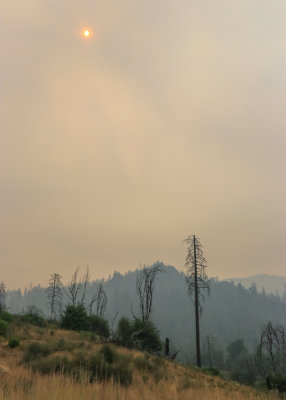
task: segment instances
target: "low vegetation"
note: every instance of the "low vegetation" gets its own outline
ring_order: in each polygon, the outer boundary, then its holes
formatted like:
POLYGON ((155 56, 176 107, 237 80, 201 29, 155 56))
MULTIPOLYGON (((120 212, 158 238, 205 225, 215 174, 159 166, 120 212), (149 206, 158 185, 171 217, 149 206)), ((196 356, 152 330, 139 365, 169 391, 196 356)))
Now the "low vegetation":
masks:
POLYGON ((0 382, 0 400, 34 400, 39 399, 43 400, 58 399, 63 400, 78 399, 93 400, 134 399, 143 400, 148 399, 169 400, 173 399, 182 400, 213 400, 217 399, 224 400, 232 399, 237 400, 274 399, 277 395, 255 390, 221 378, 218 370, 213 367, 203 371, 192 367, 186 367, 157 355, 153 352, 140 351, 133 348, 134 343, 132 333, 135 325, 130 322, 126 325, 126 320, 119 324, 126 326, 122 333, 130 333, 123 338, 131 348, 123 347, 104 337, 88 331, 76 331, 59 329, 55 324, 46 322, 44 327, 29 323, 19 316, 15 316, 7 325, 6 334, 0 336, 1 377, 0 382))

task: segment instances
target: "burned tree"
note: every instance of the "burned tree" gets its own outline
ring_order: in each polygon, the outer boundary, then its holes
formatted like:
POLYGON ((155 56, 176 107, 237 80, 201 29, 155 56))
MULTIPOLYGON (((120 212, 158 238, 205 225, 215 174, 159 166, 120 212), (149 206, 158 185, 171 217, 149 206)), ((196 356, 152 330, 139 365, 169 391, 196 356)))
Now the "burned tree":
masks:
POLYGON ((6 286, 3 280, 2 282, 1 280, 0 285, 0 311, 4 310, 6 307, 6 286))
POLYGON ((48 304, 51 312, 50 317, 52 320, 55 319, 58 314, 60 314, 62 307, 62 299, 63 295, 62 288, 62 282, 61 277, 59 274, 55 273, 50 276, 49 283, 47 290, 48 304))
POLYGON ((136 285, 136 290, 139 300, 139 304, 141 320, 145 322, 149 321, 151 316, 153 300, 153 296, 155 284, 155 280, 158 272, 161 272, 160 268, 161 267, 157 264, 149 268, 145 267, 137 272, 136 285))
POLYGON ((266 325, 262 327, 260 342, 257 349, 256 358, 256 365, 259 372, 261 376, 265 378, 271 374, 275 375, 282 373, 285 369, 286 340, 286 332, 285 328, 281 325, 277 325, 274 327, 270 321, 266 325))
POLYGON ((194 303, 195 309, 196 335, 196 344, 197 366, 201 368, 200 340, 200 328, 199 324, 200 312, 202 311, 202 307, 201 303, 204 298, 203 290, 210 291, 210 287, 208 278, 205 271, 207 263, 203 255, 202 246, 198 238, 194 234, 193 236, 189 236, 184 240, 187 245, 187 255, 185 263, 186 273, 186 281, 188 288, 188 292, 190 296, 194 303))
POLYGON ((86 271, 81 280, 81 297, 80 304, 84 305, 84 301, 86 296, 87 290, 87 286, 89 282, 90 278, 89 269, 87 266, 86 271))
POLYGON ((102 282, 96 285, 94 296, 93 294, 91 301, 89 305, 89 312, 90 316, 92 313, 92 309, 94 304, 96 304, 96 315, 100 317, 103 317, 106 307, 107 303, 107 296, 103 288, 102 282))
POLYGON ((89 283, 89 269, 87 268, 85 273, 83 277, 79 277, 79 272, 80 268, 78 267, 75 271, 67 287, 66 294, 66 295, 70 301, 72 306, 75 306, 80 304, 83 305, 86 296, 88 281, 89 283), (77 299, 80 297, 80 300, 77 299))
POLYGON ((79 272, 79 268, 77 268, 72 276, 71 280, 68 285, 67 288, 66 294, 68 298, 71 302, 72 306, 75 306, 77 302, 77 298, 80 290, 81 288, 81 283, 79 280, 78 276, 79 272))

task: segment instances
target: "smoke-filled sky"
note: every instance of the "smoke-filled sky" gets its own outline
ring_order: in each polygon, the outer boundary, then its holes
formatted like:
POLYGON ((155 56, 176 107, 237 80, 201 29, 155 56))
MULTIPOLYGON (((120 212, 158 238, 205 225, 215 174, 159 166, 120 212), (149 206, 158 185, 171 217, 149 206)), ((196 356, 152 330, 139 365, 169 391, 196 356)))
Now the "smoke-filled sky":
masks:
POLYGON ((159 260, 182 269, 187 251, 182 240, 189 234, 197 234, 204 245, 209 275, 225 278, 264 273, 285 275, 286 191, 285 184, 286 72, 286 0, 205 0, 104 0, 26 0, 3 0, 0 7, 1 39, 0 81, 1 85, 0 196, 1 237, 0 252, 1 279, 12 289, 30 284, 46 284, 50 273, 59 272, 67 282, 76 266, 89 266, 92 278, 105 277, 117 270, 123 272, 159 260), (81 31, 86 26, 95 33, 90 40, 83 39, 81 31))

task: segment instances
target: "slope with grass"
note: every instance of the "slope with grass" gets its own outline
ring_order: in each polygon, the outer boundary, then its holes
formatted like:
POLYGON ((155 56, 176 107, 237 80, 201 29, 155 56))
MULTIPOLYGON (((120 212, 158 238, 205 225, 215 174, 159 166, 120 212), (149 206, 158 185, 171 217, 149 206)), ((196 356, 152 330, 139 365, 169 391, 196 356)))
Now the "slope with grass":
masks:
POLYGON ((14 320, 9 322, 6 337, 0 335, 0 355, 2 370, 0 367, 0 400, 65 400, 124 399, 128 400, 173 399, 191 400, 262 399, 276 398, 274 394, 263 392, 228 381, 216 376, 210 376, 195 368, 183 366, 154 355, 116 346, 104 339, 89 332, 75 332, 62 330, 50 324, 43 327, 34 326, 27 322, 23 322, 20 317, 14 317, 14 320))

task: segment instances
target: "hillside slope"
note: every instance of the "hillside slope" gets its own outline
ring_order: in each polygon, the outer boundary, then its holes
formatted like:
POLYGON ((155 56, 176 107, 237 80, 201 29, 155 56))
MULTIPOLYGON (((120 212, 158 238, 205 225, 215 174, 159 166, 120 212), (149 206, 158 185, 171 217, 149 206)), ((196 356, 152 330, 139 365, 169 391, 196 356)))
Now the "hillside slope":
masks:
POLYGON ((20 347, 10 348, 6 339, 0 336, 0 356, 1 360, 0 371, 1 376, 0 385, 0 399, 11 400, 103 400, 123 399, 128 400, 148 400, 152 399, 161 400, 213 400, 218 399, 222 400, 233 399, 239 400, 270 399, 268 394, 231 382, 226 381, 218 377, 209 376, 194 368, 185 367, 157 356, 116 346, 110 343, 104 343, 101 338, 86 332, 79 333, 57 329, 53 326, 41 328, 17 321, 10 325, 9 335, 17 334, 20 340, 20 347), (95 360, 97 354, 107 354, 104 362, 108 362, 113 371, 113 375, 100 375, 95 380, 91 379, 88 360, 95 360), (62 369, 57 369, 55 360, 62 360, 62 369), (71 364, 73 360, 81 360, 76 370, 75 363, 71 364), (66 364, 73 365, 73 369, 65 369, 66 364), (118 381, 117 371, 123 379, 118 381))
MULTIPOLYGON (((211 294, 205 298, 201 320, 201 330, 203 353, 206 346, 206 336, 212 337, 216 350, 224 350, 232 341, 243 338, 250 351, 256 346, 260 336, 261 326, 270 320, 274 324, 286 325, 286 301, 277 296, 260 293, 254 289, 248 289, 230 282, 211 279, 211 294)), ((184 274, 173 267, 160 264, 162 273, 158 275, 155 286, 152 318, 161 332, 162 338, 169 337, 176 347, 180 349, 182 358, 190 359, 194 351, 194 340, 195 336, 194 321, 194 310, 193 305, 188 295, 184 274)), ((117 314, 117 320, 122 316, 132 317, 132 312, 138 316, 138 298, 136 292, 136 270, 123 275, 117 272, 109 279, 102 282, 107 295, 107 307, 105 316, 111 324, 117 314)), ((35 305, 48 315, 46 288, 35 287, 23 292, 10 292, 6 302, 12 313, 21 313, 26 306, 35 305)), ((91 282, 88 287, 86 302, 88 304, 93 294, 96 282, 91 282)))

